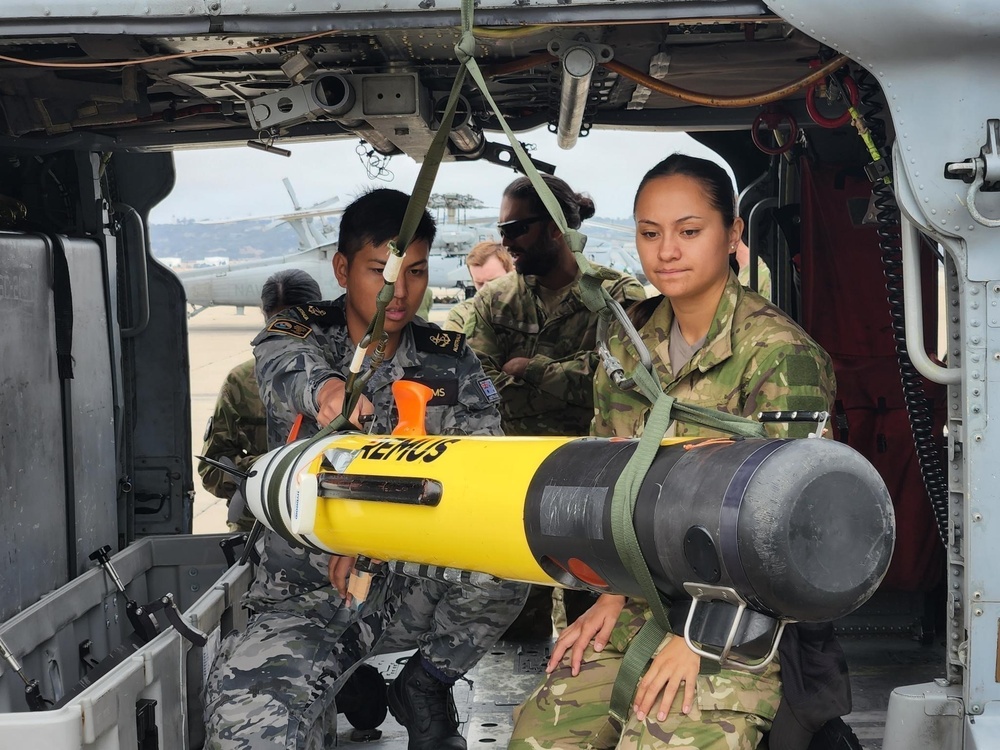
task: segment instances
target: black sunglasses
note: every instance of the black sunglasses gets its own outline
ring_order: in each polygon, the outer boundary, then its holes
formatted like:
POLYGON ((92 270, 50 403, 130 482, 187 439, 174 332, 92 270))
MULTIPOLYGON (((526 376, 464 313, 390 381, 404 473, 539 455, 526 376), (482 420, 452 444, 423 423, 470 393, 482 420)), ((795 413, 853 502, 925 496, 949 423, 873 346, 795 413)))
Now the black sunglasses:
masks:
POLYGON ((547 220, 546 215, 526 218, 497 223, 497 228, 502 238, 513 240, 525 234, 529 231, 530 225, 537 222, 547 220))

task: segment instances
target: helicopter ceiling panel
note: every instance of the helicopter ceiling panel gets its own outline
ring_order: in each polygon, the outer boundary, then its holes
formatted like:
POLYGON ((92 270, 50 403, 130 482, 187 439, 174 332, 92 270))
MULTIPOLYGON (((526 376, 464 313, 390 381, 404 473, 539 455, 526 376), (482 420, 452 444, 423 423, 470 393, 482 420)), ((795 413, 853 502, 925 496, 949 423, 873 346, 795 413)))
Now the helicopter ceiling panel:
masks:
MULTIPOLYGON (((21 2, 4 3, 0 11, 0 134, 12 147, 134 149, 253 141, 265 146, 302 139, 360 136, 381 154, 405 152, 419 161, 438 126, 442 103, 459 68, 454 49, 461 36, 457 1, 389 0, 376 9, 366 0, 286 3, 209 1, 200 10, 189 4, 148 0, 141 15, 133 15, 134 3, 108 2, 99 7, 64 0, 36 23, 21 2), (72 17, 76 34, 45 35, 45 29, 63 28, 72 17), (404 113, 385 106, 394 102, 410 102, 404 113)), ((701 121, 747 128, 760 109, 751 95, 746 105, 708 111, 705 98, 744 97, 806 77, 822 46, 768 12, 760 3, 623 0, 566 4, 559 0, 523 3, 480 2, 476 12, 476 56, 501 111, 516 132, 566 119, 572 137, 600 125, 683 129, 701 121), (568 49, 592 58, 590 68, 580 74, 567 68, 568 49), (579 93, 576 112, 567 118, 564 89, 575 81, 579 93), (692 98, 668 92, 658 81, 705 96, 692 98)), ((484 134, 500 127, 482 91, 466 83, 448 158, 477 159, 486 153, 484 134)), ((801 110, 804 86, 790 91, 791 107, 801 110)))

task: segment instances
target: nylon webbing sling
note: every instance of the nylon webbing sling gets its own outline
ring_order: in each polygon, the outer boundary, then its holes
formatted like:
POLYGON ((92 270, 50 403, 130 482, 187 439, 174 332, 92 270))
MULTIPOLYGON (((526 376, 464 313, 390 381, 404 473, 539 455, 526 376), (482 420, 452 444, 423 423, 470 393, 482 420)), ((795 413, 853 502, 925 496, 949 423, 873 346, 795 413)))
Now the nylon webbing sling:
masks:
POLYGON ((748 437, 762 437, 764 432, 761 424, 741 418, 728 419, 733 416, 702 407, 681 403, 661 391, 653 405, 638 444, 614 488, 611 505, 612 538, 622 562, 639 584, 653 615, 643 626, 627 647, 612 691, 610 714, 624 724, 639 681, 656 649, 670 629, 667 610, 642 555, 634 525, 635 504, 640 488, 660 446, 660 442, 671 422, 683 412, 683 421, 693 421, 732 434, 748 437))

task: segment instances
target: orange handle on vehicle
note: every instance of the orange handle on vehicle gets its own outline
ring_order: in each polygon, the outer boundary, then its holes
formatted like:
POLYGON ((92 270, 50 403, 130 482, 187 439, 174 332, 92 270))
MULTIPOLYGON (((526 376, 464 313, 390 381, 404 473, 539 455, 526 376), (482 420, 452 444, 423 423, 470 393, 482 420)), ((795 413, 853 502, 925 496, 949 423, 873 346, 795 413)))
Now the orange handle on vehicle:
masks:
POLYGON ((303 422, 304 416, 300 412, 296 417, 291 428, 285 444, 290 444, 296 441, 303 422))
POLYGON ((414 437, 427 435, 426 428, 426 407, 433 394, 432 389, 422 384, 410 381, 401 380, 392 383, 392 392, 397 406, 399 417, 397 425, 392 431, 392 435, 414 437))

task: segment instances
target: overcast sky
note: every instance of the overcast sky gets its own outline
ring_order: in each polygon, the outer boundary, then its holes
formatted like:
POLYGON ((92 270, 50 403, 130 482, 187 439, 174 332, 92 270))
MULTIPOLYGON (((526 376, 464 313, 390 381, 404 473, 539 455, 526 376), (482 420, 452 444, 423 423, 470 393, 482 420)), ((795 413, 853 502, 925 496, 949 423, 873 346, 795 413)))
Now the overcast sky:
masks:
MULTIPOLYGON (((408 192, 413 185, 420 166, 404 154, 390 158, 387 167, 394 175, 390 182, 369 179, 356 151, 358 139, 291 145, 292 156, 287 158, 242 147, 175 152, 176 185, 171 195, 151 212, 152 223, 171 223, 184 219, 197 220, 252 217, 285 212, 293 208, 281 182, 284 177, 290 178, 302 206, 309 206, 337 195, 346 203, 368 186, 389 186, 408 192)), ((556 174, 566 180, 574 190, 589 193, 595 202, 598 216, 622 218, 630 216, 635 189, 646 170, 675 150, 718 160, 715 154, 682 133, 611 132, 594 129, 570 151, 561 150, 545 127, 519 135, 520 140, 538 147, 529 153, 535 158, 557 165, 556 174)), ((472 194, 488 206, 497 207, 503 188, 517 175, 509 168, 480 162, 442 163, 433 192, 472 194)), ((489 140, 502 140, 502 134, 490 133, 489 140)))

